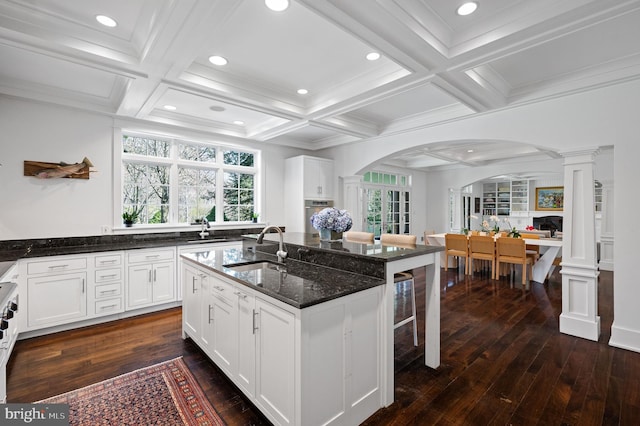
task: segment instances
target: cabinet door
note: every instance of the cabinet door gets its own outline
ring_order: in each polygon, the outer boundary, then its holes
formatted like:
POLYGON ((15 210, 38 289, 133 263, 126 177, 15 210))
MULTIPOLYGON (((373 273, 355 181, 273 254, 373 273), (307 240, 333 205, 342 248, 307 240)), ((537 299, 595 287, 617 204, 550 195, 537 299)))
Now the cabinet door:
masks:
POLYGON ((319 159, 309 158, 305 157, 303 169, 304 177, 304 187, 303 191, 305 199, 332 199, 333 167, 332 162, 319 159))
POLYGON ((127 294, 127 306, 128 308, 151 304, 153 300, 152 297, 152 266, 147 264, 129 266, 128 271, 127 294))
POLYGON ((164 262, 164 263, 153 264, 153 275, 152 279, 153 285, 153 302, 158 303, 169 302, 175 300, 175 287, 174 266, 174 262, 164 262))
POLYGON ((85 318, 87 310, 86 278, 86 272, 72 273, 28 278, 27 283, 28 327, 48 326, 66 323, 85 318))
POLYGON ((201 272, 194 268, 184 265, 182 279, 183 287, 183 302, 182 307, 183 329, 194 341, 199 337, 201 317, 201 298, 203 298, 201 280, 202 282, 201 272))
POLYGON ((295 366, 294 362, 295 352, 295 316, 257 297, 255 307, 257 313, 256 352, 256 401, 278 424, 289 425, 295 423, 295 366))
POLYGON ((256 316, 254 314, 255 297, 240 289, 236 289, 236 295, 238 299, 238 346, 237 385, 242 388, 249 397, 253 398, 255 393, 255 348, 256 350, 255 336, 256 330, 254 321, 256 316))
POLYGON ((213 311, 212 315, 213 319, 212 339, 209 343, 211 350, 211 354, 215 363, 231 377, 235 377, 237 366, 238 341, 237 324, 237 302, 234 298, 233 291, 233 287, 227 283, 217 280, 213 277, 209 277, 212 281, 212 301, 213 311))

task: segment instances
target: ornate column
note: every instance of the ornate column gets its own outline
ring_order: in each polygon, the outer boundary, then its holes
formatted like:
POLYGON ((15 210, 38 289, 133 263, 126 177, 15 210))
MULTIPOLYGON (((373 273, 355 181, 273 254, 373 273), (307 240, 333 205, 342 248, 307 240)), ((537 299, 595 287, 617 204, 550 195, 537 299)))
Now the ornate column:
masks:
POLYGON ((597 293, 599 272, 597 266, 595 228, 594 159, 598 151, 596 148, 570 152, 561 152, 564 158, 564 208, 562 262, 562 311, 559 324, 560 332, 592 340, 597 341, 600 333, 600 318, 598 314, 598 302, 597 293))
POLYGON ((350 213, 353 220, 352 231, 362 231, 364 228, 365 219, 363 211, 363 191, 362 176, 358 175, 353 176, 341 177, 343 188, 343 201, 342 206, 350 213))
POLYGON ((462 230, 462 218, 463 214, 462 209, 462 192, 460 188, 454 189, 450 187, 449 191, 451 211, 450 212, 453 221, 450 232, 456 233, 460 233, 462 230))
POLYGON ((614 271, 614 253, 613 249, 614 243, 614 234, 613 211, 614 203, 613 199, 614 193, 613 183, 609 181, 602 181, 602 214, 601 223, 600 246, 600 257, 599 266, 600 270, 610 271, 614 271))

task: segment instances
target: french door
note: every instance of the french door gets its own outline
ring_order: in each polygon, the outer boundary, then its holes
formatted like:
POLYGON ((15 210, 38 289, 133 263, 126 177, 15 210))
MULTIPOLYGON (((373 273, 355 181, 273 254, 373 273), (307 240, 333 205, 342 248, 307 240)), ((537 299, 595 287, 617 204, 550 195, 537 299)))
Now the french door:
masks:
POLYGON ((378 238, 382 233, 403 234, 410 234, 410 192, 405 190, 399 190, 380 187, 364 187, 365 195, 364 199, 366 215, 365 232, 372 232, 378 238))

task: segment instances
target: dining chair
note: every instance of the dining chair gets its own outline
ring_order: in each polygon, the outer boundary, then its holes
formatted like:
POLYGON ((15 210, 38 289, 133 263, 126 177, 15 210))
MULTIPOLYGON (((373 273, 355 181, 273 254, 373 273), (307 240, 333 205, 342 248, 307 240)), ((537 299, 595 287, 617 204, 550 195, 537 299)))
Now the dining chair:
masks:
POLYGON ((425 230, 423 236, 425 246, 426 245, 430 245, 430 244, 427 237, 430 235, 436 234, 434 233, 436 232, 432 229, 430 230, 425 230))
MULTIPOLYGON (((532 263, 535 263, 540 257, 540 245, 532 245, 526 244, 526 250, 527 256, 532 257, 532 263)), ((527 239, 540 239, 540 234, 522 233, 520 238, 527 239)))
POLYGON ((496 257, 498 269, 502 263, 517 264, 522 265, 522 280, 523 294, 526 290, 527 278, 527 267, 532 268, 533 263, 532 258, 527 256, 526 251, 526 245, 524 240, 520 238, 501 237, 501 238, 496 239, 496 257))
MULTIPOLYGON (((410 283, 412 310, 412 315, 394 324, 394 330, 410 322, 413 322, 413 328, 414 346, 418 346, 417 323, 416 307, 415 284, 415 280, 412 271, 405 271, 394 274, 394 283, 396 294, 398 293, 398 286, 402 283, 410 283)), ((417 238, 413 235, 387 234, 382 234, 380 238, 382 245, 409 248, 415 248, 417 238)))
POLYGON ((445 271, 448 271, 448 263, 449 257, 464 257, 465 261, 465 265, 464 269, 466 274, 469 274, 468 262, 469 252, 468 241, 467 236, 460 234, 454 234, 446 233, 445 236, 445 271))
POLYGON ((357 231, 348 231, 343 234, 344 240, 350 242, 369 243, 374 243, 374 233, 365 232, 357 231))
POLYGON ((472 235, 469 239, 469 268, 472 274, 473 270, 473 259, 489 261, 491 262, 491 279, 497 279, 498 275, 496 269, 496 252, 494 238, 490 236, 486 236, 472 235))

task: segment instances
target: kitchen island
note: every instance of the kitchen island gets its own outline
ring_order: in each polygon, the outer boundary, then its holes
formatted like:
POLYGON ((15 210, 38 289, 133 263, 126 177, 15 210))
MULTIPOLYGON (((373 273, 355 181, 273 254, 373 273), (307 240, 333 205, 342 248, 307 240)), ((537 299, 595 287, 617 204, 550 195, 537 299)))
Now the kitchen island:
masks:
POLYGON ((325 243, 307 234, 285 233, 283 242, 289 255, 282 266, 275 260, 280 238, 276 235, 267 235, 263 244, 257 244, 257 235, 245 236, 242 249, 223 249, 183 255, 183 334, 195 340, 216 363, 275 424, 358 424, 380 408, 391 404, 394 399, 393 357, 394 273, 424 267, 427 280, 426 299, 425 364, 435 369, 439 364, 440 327, 439 318, 439 248, 420 245, 408 248, 370 244, 333 242, 325 243))

